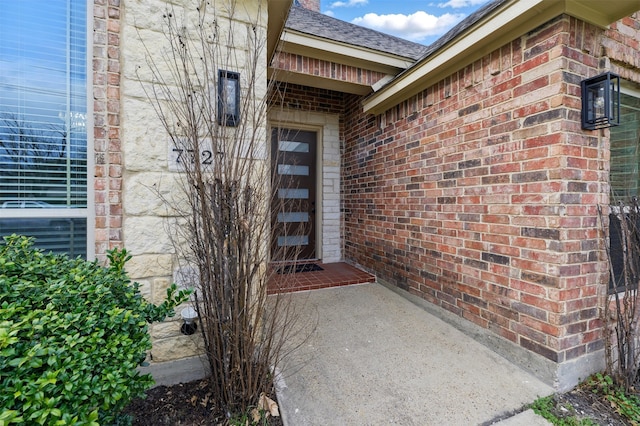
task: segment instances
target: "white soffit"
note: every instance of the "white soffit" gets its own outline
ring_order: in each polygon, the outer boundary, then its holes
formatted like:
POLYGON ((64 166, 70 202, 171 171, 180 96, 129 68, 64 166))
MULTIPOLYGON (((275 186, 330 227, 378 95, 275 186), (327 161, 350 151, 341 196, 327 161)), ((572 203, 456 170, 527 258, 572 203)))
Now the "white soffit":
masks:
POLYGON ((285 28, 281 39, 283 43, 281 50, 285 52, 347 65, 354 66, 369 70, 395 74, 411 66, 415 61, 407 58, 378 51, 331 40, 294 31, 285 28))

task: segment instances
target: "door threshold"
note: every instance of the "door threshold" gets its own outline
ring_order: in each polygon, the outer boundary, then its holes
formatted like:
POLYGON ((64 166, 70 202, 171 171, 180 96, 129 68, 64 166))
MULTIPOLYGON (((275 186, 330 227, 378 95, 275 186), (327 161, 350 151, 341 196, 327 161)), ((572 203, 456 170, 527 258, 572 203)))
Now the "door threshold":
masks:
POLYGON ((321 259, 317 258, 312 258, 314 259, 298 259, 294 260, 278 261, 270 261, 269 264, 273 266, 278 266, 295 264, 304 263, 322 263, 321 259))

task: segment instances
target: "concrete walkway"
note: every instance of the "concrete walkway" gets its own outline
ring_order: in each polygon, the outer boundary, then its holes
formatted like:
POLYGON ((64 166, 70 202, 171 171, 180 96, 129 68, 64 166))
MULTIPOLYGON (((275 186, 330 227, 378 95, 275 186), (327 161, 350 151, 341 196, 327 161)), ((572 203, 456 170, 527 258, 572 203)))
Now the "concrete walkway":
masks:
POLYGON ((546 421, 529 410, 514 417, 513 413, 539 397, 553 394, 553 389, 497 354, 398 294, 376 283, 295 293, 292 297, 296 305, 312 323, 298 338, 307 335, 306 340, 291 341, 293 345, 300 344, 285 364, 279 382, 278 400, 285 425, 292 426, 320 425, 489 425, 497 422, 502 425, 548 425, 546 421))

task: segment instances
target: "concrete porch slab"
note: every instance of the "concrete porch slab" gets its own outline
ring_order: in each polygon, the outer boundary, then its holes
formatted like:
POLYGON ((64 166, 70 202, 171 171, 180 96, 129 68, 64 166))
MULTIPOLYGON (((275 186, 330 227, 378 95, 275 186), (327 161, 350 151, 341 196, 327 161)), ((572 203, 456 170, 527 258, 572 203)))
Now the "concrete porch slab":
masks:
MULTIPOLYGON (((555 392, 552 388, 499 355, 400 295, 377 283, 373 283, 296 293, 291 296, 304 312, 315 317, 314 326, 310 326, 292 345, 301 345, 287 360, 281 373, 278 396, 281 412, 288 426, 319 425, 368 425, 391 424, 414 425, 487 425, 499 420, 514 425, 520 421, 531 422, 531 412, 510 420, 504 418, 537 398, 555 392)), ((528 424, 545 424, 545 420, 534 415, 537 422, 528 424)))

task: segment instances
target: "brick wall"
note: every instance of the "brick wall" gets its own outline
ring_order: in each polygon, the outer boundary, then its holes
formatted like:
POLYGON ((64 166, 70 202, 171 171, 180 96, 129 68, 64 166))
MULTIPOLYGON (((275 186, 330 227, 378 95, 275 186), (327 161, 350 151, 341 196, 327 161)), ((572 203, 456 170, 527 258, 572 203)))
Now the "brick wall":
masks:
POLYGON ((94 0, 93 15, 93 104, 95 176, 94 183, 95 211, 95 253, 97 258, 104 261, 108 249, 122 246, 122 156, 120 140, 120 0, 94 0))
MULTIPOLYGON (((626 57, 615 49, 628 41, 564 15, 495 51, 379 116, 363 115, 356 96, 346 102, 343 184, 346 257, 362 265, 388 281, 559 364, 603 348, 598 308, 607 281, 601 233, 598 227, 597 204, 608 205, 608 131, 582 131, 580 127, 580 80, 607 70, 608 62, 599 56, 604 46, 623 68, 638 61, 637 56, 626 57)), ((628 38, 637 37, 638 20, 622 20, 628 38)))
POLYGON ((332 114, 342 114, 344 107, 344 94, 334 91, 323 89, 318 89, 295 84, 281 83, 276 82, 270 89, 269 98, 269 108, 272 110, 282 108, 332 114))
POLYGON ((620 75, 621 78, 636 82, 640 82, 640 55, 637 54, 640 49, 640 12, 625 18, 611 25, 611 28, 605 31, 605 36, 602 40, 602 55, 604 66, 610 66, 612 71, 620 75))
POLYGON ((296 0, 295 4, 296 3, 303 7, 303 8, 315 11, 320 12, 320 0, 296 0))
POLYGON ((273 62, 273 68, 276 69, 315 76, 364 85, 373 85, 385 77, 386 73, 368 70, 354 66, 327 61, 284 52, 278 52, 276 57, 273 62))

